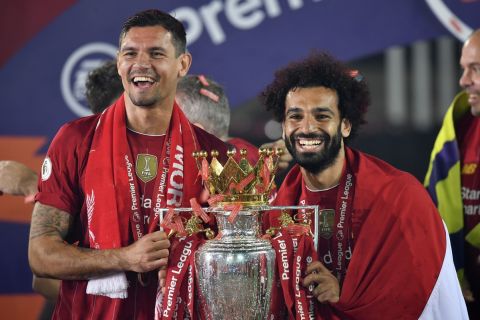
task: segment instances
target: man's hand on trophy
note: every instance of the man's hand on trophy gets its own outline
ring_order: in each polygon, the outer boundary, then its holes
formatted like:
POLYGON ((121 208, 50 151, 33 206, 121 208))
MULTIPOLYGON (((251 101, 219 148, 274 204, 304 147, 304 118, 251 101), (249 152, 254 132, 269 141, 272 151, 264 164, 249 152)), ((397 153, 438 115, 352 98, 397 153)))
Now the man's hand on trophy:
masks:
POLYGON ((315 286, 312 292, 315 297, 319 302, 324 303, 328 302, 333 303, 338 302, 340 294, 340 288, 339 283, 335 276, 319 261, 313 261, 307 268, 306 272, 306 276, 303 281, 303 285, 308 288, 311 285, 315 286))
POLYGON ((127 264, 124 269, 142 273, 152 271, 167 266, 168 262, 170 242, 167 237, 166 233, 163 231, 157 231, 146 235, 145 235, 131 245, 125 248, 125 254, 124 256, 127 264))

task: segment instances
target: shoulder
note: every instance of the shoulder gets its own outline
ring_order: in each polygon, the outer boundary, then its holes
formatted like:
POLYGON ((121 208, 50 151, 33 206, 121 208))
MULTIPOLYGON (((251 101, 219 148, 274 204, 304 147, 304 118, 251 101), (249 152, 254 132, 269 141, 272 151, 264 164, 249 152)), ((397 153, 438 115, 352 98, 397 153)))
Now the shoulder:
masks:
POLYGON ((77 161, 84 149, 88 149, 91 143, 96 126, 100 115, 91 115, 93 116, 84 117, 67 123, 62 126, 57 133, 51 143, 48 152, 49 157, 68 158, 74 157, 77 161))
POLYGON ((413 176, 406 172, 402 171, 379 159, 370 155, 365 154, 361 154, 358 164, 358 170, 356 175, 355 206, 358 215, 357 219, 364 222, 367 218, 371 221, 382 221, 393 223, 397 223, 433 225, 437 228, 441 228, 441 221, 440 216, 432 200, 424 186, 413 176))
POLYGON ((99 114, 80 118, 69 122, 68 122, 61 127, 55 136, 54 140, 60 140, 62 141, 67 140, 71 144, 78 141, 84 141, 86 137, 93 135, 93 131, 94 132, 100 116, 99 114))
POLYGON ((357 151, 353 151, 357 160, 354 171, 357 178, 359 190, 365 191, 365 193, 370 194, 372 201, 380 198, 392 201, 395 199, 422 199, 426 201, 430 200, 429 196, 421 183, 411 174, 398 169, 386 162, 374 156, 357 151))

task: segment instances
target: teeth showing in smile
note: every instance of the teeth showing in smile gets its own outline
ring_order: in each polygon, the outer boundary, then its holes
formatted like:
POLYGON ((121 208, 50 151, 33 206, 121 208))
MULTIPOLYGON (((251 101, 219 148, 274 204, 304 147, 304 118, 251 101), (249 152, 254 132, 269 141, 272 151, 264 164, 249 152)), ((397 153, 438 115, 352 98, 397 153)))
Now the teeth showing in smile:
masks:
POLYGON ((322 140, 298 140, 298 143, 302 146, 316 146, 321 144, 322 142, 322 140))
POLYGON ((138 77, 134 77, 133 80, 134 83, 143 82, 147 82, 152 83, 155 81, 152 78, 140 76, 136 76, 138 77))

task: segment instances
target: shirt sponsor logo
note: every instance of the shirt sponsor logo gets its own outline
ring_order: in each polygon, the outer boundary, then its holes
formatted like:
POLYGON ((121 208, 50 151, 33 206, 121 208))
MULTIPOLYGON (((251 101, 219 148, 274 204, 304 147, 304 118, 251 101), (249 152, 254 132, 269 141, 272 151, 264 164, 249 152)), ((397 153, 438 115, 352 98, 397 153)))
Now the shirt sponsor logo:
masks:
POLYGON ((52 165, 51 161, 49 157, 46 157, 43 162, 41 172, 41 177, 42 181, 47 181, 51 175, 52 171, 52 165))

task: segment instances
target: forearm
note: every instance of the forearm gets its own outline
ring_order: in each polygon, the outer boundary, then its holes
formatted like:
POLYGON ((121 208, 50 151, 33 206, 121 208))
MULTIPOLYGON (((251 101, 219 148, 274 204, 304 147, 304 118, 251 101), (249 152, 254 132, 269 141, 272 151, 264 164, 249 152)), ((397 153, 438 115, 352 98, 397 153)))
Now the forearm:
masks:
POLYGON ((121 271, 128 270, 128 262, 123 258, 122 249, 98 250, 77 247, 66 243, 61 239, 49 236, 40 236, 30 239, 29 252, 29 259, 32 272, 39 277, 45 277, 66 280, 84 280, 110 274, 121 271))
POLYGON ((71 227, 73 220, 71 215, 58 209, 37 203, 34 208, 31 224, 29 248, 29 260, 32 271, 38 276, 67 280, 78 280, 89 279, 122 271, 147 272, 167 266, 168 260, 170 243, 164 231, 157 231, 146 235, 127 247, 105 250, 94 250, 86 248, 82 248, 68 244, 63 241, 71 227))
POLYGON ((129 265, 125 259, 126 255, 125 248, 106 250, 95 250, 79 247, 63 242, 73 220, 69 213, 38 203, 35 206, 32 216, 29 247, 29 260, 32 271, 38 276, 66 280, 77 280, 88 279, 113 273, 129 269, 129 265))

